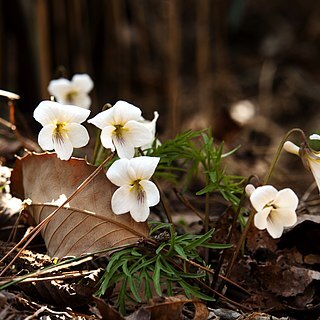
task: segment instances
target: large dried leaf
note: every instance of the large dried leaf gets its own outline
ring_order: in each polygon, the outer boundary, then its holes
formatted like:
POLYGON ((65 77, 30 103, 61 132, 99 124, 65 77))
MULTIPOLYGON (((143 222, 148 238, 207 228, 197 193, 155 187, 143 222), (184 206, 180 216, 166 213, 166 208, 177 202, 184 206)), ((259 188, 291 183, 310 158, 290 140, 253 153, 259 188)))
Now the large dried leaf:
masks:
MULTIPOLYGON (((112 212, 110 200, 115 188, 105 176, 105 172, 101 171, 87 187, 70 202, 70 208, 63 208, 59 210, 42 231, 42 235, 45 241, 49 255, 59 257, 70 255, 75 256, 117 246, 136 242, 139 238, 147 236, 147 223, 136 223, 129 214, 116 215, 112 212)), ((12 193, 22 198, 28 198, 32 199, 31 213, 37 225, 50 214, 58 206, 47 204, 63 195, 69 197, 80 184, 94 171, 95 167, 88 164, 84 160, 72 158, 68 161, 62 161, 53 154, 29 154, 22 158, 17 160, 12 176, 12 193)))

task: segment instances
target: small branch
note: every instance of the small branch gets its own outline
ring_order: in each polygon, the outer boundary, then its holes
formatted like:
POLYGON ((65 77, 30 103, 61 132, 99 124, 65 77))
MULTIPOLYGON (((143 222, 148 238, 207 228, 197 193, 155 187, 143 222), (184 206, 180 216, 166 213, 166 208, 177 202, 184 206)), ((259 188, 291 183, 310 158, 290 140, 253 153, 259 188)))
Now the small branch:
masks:
POLYGON ((173 188, 173 190, 175 193, 177 197, 182 203, 199 217, 204 224, 205 220, 205 219, 189 201, 182 193, 175 188, 173 188))

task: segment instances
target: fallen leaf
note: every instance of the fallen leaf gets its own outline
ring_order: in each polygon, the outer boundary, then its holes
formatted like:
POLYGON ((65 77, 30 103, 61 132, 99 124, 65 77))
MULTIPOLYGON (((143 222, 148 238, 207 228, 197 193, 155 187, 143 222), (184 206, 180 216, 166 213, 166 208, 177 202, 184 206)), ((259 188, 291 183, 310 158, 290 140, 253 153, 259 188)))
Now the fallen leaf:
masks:
MULTIPOLYGON (((136 223, 129 214, 115 215, 111 209, 111 197, 116 187, 105 177, 105 172, 101 171, 85 189, 69 202, 69 207, 65 207, 59 210, 42 231, 43 236, 49 255, 57 257, 70 256, 76 256, 86 253, 99 251, 104 249, 137 242, 141 238, 146 237, 148 232, 147 223, 136 223)), ((49 204, 64 195, 68 198, 76 189, 96 168, 90 165, 83 159, 72 158, 68 161, 62 161, 53 154, 28 154, 17 161, 11 177, 11 189, 13 194, 22 198, 29 198, 33 201, 29 208, 36 224, 38 224, 56 209, 57 205, 49 204)))
POLYGON ((259 278, 263 280, 263 282, 267 289, 276 294, 287 298, 288 297, 296 296, 298 294, 302 294, 310 283, 314 280, 320 280, 320 272, 304 268, 297 267, 293 266, 289 267, 289 266, 282 267, 277 265, 266 265, 264 266, 258 266, 259 278))
POLYGON ((296 224, 287 231, 281 238, 279 244, 279 248, 289 248, 296 247, 302 255, 308 255, 312 254, 316 255, 320 255, 320 249, 319 245, 320 237, 320 216, 318 215, 303 214, 303 215, 298 216, 298 220, 296 224))
POLYGON ((145 309, 151 311, 151 320, 168 320, 166 319, 174 320, 183 319, 183 315, 182 313, 185 303, 193 303, 195 310, 194 320, 205 320, 208 318, 209 312, 206 306, 203 302, 195 300, 191 300, 182 295, 176 295, 176 296, 160 298, 154 298, 151 302, 150 300, 150 305, 144 307, 145 309))

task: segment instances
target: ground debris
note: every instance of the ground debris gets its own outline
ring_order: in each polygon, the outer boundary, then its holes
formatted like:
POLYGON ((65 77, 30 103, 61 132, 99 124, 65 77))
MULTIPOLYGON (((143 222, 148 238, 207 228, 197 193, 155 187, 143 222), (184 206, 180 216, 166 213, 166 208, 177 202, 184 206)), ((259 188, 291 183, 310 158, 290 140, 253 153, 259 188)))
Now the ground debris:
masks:
POLYGON ((208 320, 289 320, 289 317, 283 317, 279 318, 263 313, 254 312, 254 313, 244 315, 238 312, 231 310, 223 308, 219 308, 217 309, 208 309, 210 310, 210 314, 209 315, 208 320))

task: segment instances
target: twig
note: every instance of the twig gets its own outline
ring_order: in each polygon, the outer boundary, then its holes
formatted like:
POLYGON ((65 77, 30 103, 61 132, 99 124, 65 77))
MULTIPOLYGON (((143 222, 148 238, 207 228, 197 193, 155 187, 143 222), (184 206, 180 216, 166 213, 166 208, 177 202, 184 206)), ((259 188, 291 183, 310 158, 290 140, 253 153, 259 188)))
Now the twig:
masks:
POLYGON ((173 188, 173 190, 175 193, 177 197, 185 206, 191 210, 192 210, 204 223, 205 219, 201 214, 189 201, 182 193, 175 188, 173 188))

